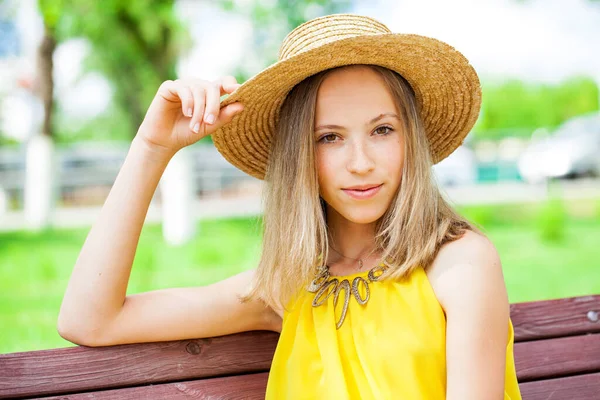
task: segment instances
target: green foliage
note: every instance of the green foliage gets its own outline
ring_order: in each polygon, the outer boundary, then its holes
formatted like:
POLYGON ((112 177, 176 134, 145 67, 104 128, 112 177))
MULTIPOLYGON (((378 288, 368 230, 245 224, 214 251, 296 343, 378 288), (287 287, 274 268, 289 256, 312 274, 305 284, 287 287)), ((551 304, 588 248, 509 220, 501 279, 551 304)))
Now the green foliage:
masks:
POLYGON ((294 28, 310 19, 333 13, 347 12, 354 0, 307 0, 299 1, 277 0, 270 1, 252 0, 241 3, 233 0, 219 0, 220 6, 225 10, 241 14, 250 17, 253 29, 253 45, 248 49, 242 59, 255 61, 249 63, 245 62, 237 68, 234 74, 240 83, 244 81, 264 67, 273 63, 277 60, 278 51, 281 43, 286 35, 294 28))
POLYGON ((38 0, 45 23, 53 32, 59 43, 69 39, 81 37, 87 39, 93 48, 85 63, 86 70, 99 71, 111 82, 114 90, 114 99, 118 107, 127 111, 121 117, 117 129, 119 136, 125 134, 131 137, 143 119, 145 112, 162 81, 176 78, 175 67, 177 58, 183 49, 188 47, 190 41, 184 25, 175 17, 174 0, 155 0, 128 2, 117 0, 105 0, 98 2, 83 0, 38 0))
POLYGON ((562 242, 565 238, 565 231, 567 216, 564 204, 562 200, 557 198, 551 198, 542 205, 537 217, 537 226, 539 233, 541 239, 550 242, 562 242))
POLYGON ((69 145, 70 144, 87 140, 92 141, 121 141, 126 143, 131 141, 131 136, 136 132, 130 129, 130 122, 129 110, 122 107, 116 102, 111 102, 103 113, 93 118, 82 121, 80 125, 76 125, 72 124, 67 115, 61 111, 60 105, 55 103, 56 118, 53 120, 56 134, 55 139, 56 143, 69 145))
MULTIPOLYGON (((109 79, 115 91, 114 103, 106 115, 75 131, 68 137, 59 131, 66 125, 55 118, 54 124, 58 140, 68 141, 85 137, 130 138, 134 133, 161 81, 175 78, 175 65, 178 55, 191 44, 186 27, 176 18, 173 5, 176 0, 152 0, 133 2, 110 0, 95 2, 84 0, 38 0, 47 27, 60 43, 68 38, 83 37, 90 41, 93 50, 86 61, 86 69, 98 71, 109 79), (98 128, 109 119, 110 129, 98 128)), ((585 77, 575 77, 558 85, 530 84, 515 80, 497 84, 484 82, 482 113, 474 129, 473 139, 489 138, 496 139, 507 136, 529 137, 532 131, 539 127, 553 128, 570 117, 598 109, 598 88, 593 80, 585 77)), ((241 57, 245 61, 232 72, 241 83, 264 67, 276 61, 280 43, 288 32, 308 19, 327 14, 348 11, 355 0, 312 0, 294 1, 274 0, 270 1, 252 0, 246 1, 220 0, 216 3, 227 11, 249 17, 253 28, 251 45, 241 57)))
POLYGON ((61 18, 61 14, 63 16, 64 8, 67 4, 69 0, 38 0, 38 5, 44 21, 45 26, 52 31, 55 31, 58 26, 60 26, 61 18))
POLYGON ((595 204, 595 211, 594 216, 597 221, 600 221, 600 199, 598 199, 595 204))
POLYGON ((597 85, 591 78, 583 77, 574 77, 556 85, 527 83, 517 80, 513 80, 498 84, 489 83, 482 85, 483 96, 482 113, 474 129, 474 135, 480 138, 484 135, 488 138, 496 138, 505 136, 508 131, 513 135, 529 137, 532 131, 539 127, 553 128, 572 117, 599 109, 598 99, 599 93, 597 85))
POLYGON ((466 217, 469 221, 476 225, 478 228, 482 229, 486 226, 490 226, 495 221, 497 214, 496 210, 488 206, 472 206, 467 208, 462 211, 462 215, 466 217))

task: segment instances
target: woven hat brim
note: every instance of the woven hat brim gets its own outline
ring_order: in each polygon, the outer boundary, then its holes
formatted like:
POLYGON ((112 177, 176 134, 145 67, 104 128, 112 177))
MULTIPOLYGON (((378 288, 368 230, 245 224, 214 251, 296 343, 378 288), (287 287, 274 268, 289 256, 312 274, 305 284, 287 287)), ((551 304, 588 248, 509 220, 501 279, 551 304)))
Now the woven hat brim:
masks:
POLYGON ((396 71, 410 83, 415 92, 418 107, 430 145, 433 162, 438 163, 454 151, 463 141, 477 120, 481 104, 481 91, 480 82, 476 72, 463 55, 448 44, 433 38, 412 34, 389 33, 377 35, 367 35, 343 39, 314 48, 273 64, 244 83, 233 94, 221 101, 221 108, 237 100, 244 105, 244 110, 231 121, 213 134, 213 141, 217 149, 231 164, 250 175, 259 179, 264 179, 271 143, 279 118, 279 110, 289 91, 302 80, 323 70, 346 65, 361 64, 378 65, 396 71))

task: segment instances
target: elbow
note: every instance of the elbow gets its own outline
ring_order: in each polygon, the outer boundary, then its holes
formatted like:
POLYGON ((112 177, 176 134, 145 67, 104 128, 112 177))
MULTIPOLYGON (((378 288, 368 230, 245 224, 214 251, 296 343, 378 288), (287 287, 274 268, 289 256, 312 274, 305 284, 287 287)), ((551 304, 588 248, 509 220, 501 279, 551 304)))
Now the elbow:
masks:
POLYGON ((95 347, 99 346, 100 341, 95 339, 95 335, 92 333, 83 329, 59 316, 56 327, 58 332, 59 336, 68 341, 76 345, 90 347, 95 347))
POLYGON ((59 319, 57 325, 57 331, 60 337, 74 344, 79 345, 88 346, 91 344, 88 341, 84 339, 85 335, 82 335, 77 332, 77 330, 69 326, 59 319))

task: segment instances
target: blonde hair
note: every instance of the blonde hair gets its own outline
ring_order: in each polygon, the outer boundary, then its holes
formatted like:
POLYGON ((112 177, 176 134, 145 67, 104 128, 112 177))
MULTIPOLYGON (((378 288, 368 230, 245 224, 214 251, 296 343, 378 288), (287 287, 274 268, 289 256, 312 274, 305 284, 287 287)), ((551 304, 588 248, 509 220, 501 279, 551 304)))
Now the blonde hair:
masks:
MULTIPOLYGON (((263 240, 261 257, 249 292, 240 299, 247 301, 257 296, 271 307, 286 308, 289 300, 302 291, 315 276, 321 255, 327 261, 329 244, 324 203, 320 197, 316 164, 316 146, 313 135, 318 88, 329 73, 346 66, 323 71, 300 82, 289 93, 283 103, 267 166, 263 191, 263 240)), ((380 66, 367 65, 379 75, 392 96, 403 123, 405 154, 400 186, 389 207, 376 224, 375 251, 380 251, 389 269, 379 278, 397 280, 409 275, 416 267, 429 265, 443 244, 458 238, 467 230, 480 231, 457 212, 443 199, 432 172, 432 162, 427 138, 418 113, 414 91, 406 80, 396 72, 380 66)))

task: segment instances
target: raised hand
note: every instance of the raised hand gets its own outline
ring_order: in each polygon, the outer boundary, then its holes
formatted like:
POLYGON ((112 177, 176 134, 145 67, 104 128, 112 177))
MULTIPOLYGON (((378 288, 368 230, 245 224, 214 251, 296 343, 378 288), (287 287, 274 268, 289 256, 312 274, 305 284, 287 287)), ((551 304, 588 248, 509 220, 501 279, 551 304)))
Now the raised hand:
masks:
POLYGON ((230 104, 220 110, 220 95, 230 94, 240 86, 232 76, 226 76, 214 82, 196 79, 180 79, 173 81, 169 80, 161 84, 153 100, 137 133, 136 138, 145 142, 152 149, 172 155, 182 148, 188 146, 209 135, 231 120, 235 115, 243 110, 243 105, 238 102, 230 104))

